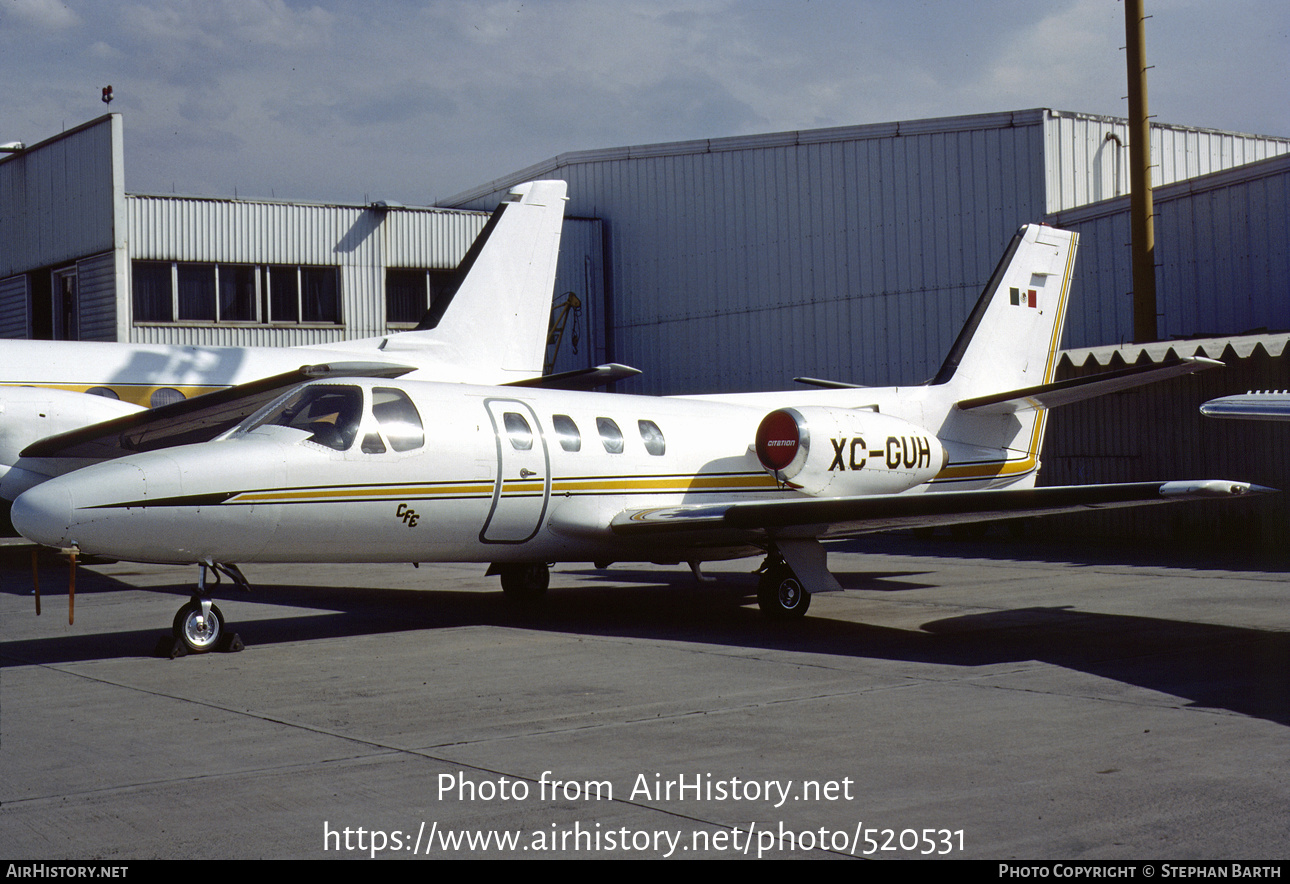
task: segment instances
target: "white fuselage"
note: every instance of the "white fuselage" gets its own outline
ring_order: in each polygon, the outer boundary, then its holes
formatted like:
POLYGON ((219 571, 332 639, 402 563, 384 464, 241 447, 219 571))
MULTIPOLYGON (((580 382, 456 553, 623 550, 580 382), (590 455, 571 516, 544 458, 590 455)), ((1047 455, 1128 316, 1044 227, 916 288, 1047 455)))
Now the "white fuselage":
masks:
POLYGON ((308 416, 283 406, 268 418, 254 417, 221 440, 125 457, 76 471, 27 491, 14 505, 14 521, 24 535, 43 544, 141 561, 186 562, 328 561, 333 562, 428 561, 529 562, 610 560, 699 561, 754 553, 757 538, 735 532, 707 536, 700 548, 685 534, 647 541, 613 534, 614 519, 653 508, 819 496, 919 493, 939 482, 961 487, 989 487, 1033 481, 1033 453, 963 449, 977 473, 967 481, 954 446, 909 420, 872 410, 876 396, 921 413, 929 389, 818 391, 712 398, 662 398, 404 381, 350 380, 300 387, 338 400, 308 416), (760 424, 770 410, 785 402, 846 418, 850 429, 821 431, 811 441, 809 469, 819 479, 812 492, 765 469, 752 446, 760 424), (362 398, 361 414, 337 434, 343 402, 347 390, 362 398), (414 404, 412 419, 398 400, 414 404))

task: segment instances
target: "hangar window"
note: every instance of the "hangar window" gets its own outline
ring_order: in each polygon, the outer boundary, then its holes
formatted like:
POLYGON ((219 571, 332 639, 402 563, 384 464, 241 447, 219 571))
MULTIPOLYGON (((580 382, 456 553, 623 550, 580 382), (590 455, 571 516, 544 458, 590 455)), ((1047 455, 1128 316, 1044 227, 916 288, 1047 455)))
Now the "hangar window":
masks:
POLYGON ((296 265, 270 265, 148 261, 133 261, 132 266, 132 293, 135 323, 161 322, 286 323, 316 323, 337 324, 341 322, 339 268, 296 265))
POLYGON ((420 322, 437 297, 445 293, 455 271, 447 270, 390 268, 386 270, 386 325, 399 327, 414 326, 420 322))
POLYGON ((616 422, 611 419, 599 416, 595 421, 605 449, 609 453, 623 453, 624 447, 624 438, 616 422))
POLYGON ((576 452, 580 450, 581 442, 580 432, 575 422, 568 415, 552 415, 552 426, 563 450, 571 452, 576 452))
POLYGON ((172 264, 168 262, 142 261, 134 261, 132 271, 132 286, 134 321, 139 322, 163 322, 172 321, 174 316, 172 270, 172 264))

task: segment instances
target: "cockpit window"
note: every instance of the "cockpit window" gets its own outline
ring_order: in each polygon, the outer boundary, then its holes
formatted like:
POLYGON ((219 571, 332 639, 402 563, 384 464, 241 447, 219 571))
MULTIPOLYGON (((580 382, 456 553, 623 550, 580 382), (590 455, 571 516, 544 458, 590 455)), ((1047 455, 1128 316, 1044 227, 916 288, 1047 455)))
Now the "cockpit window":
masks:
POLYGON ((306 385, 247 426, 248 431, 264 425, 284 426, 307 431, 311 434, 307 440, 340 451, 348 450, 355 438, 362 413, 362 393, 359 387, 341 385, 306 385))
POLYGON ((395 388, 374 387, 373 392, 373 411, 383 433, 393 449, 397 452, 412 450, 423 446, 425 437, 423 424, 415 406, 403 391, 395 388))

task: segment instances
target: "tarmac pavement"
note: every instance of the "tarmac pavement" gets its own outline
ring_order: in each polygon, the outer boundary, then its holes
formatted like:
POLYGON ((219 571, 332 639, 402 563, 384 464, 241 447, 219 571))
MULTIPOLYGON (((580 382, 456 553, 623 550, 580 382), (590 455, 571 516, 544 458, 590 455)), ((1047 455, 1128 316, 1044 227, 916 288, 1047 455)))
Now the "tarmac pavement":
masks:
POLYGON ((247 649, 169 660, 150 655, 190 592, 196 569, 119 563, 78 568, 75 625, 67 625, 65 565, 50 557, 40 563, 43 615, 34 617, 28 550, 10 546, 0 557, 0 851, 8 859, 439 857, 936 857, 1007 859, 1287 859, 1290 855, 1290 585, 1284 565, 1223 556, 987 541, 970 543, 891 536, 834 546, 829 561, 847 592, 817 596, 803 622, 767 623, 756 610, 754 559, 708 567, 718 582, 699 585, 684 567, 559 565, 544 606, 528 612, 508 604, 483 566, 248 566, 251 594, 223 585, 214 595, 247 649))

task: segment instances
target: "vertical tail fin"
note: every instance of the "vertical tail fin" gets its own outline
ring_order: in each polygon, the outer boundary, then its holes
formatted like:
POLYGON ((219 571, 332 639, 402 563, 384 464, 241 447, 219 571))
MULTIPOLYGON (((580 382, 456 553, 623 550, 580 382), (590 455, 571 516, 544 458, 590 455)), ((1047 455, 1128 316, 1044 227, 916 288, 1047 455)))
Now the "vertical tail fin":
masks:
POLYGON ((504 369, 540 375, 543 368, 567 184, 556 180, 531 182, 514 187, 464 257, 452 282, 440 294, 416 330, 436 329, 450 337, 462 336, 472 339, 481 350, 490 349, 494 355, 483 357, 504 369))
POLYGON ((1067 306, 1078 236, 1072 232, 1033 224, 1022 227, 1013 239, 932 384, 950 386, 955 400, 1052 382, 1067 306))
POLYGON ((1039 453, 1046 424, 1046 409, 1039 407, 1004 413, 965 412, 957 406, 964 401, 1053 382, 1069 296, 1078 236, 1074 233, 1040 225, 1027 225, 1018 230, 941 368, 930 385, 942 410, 936 434, 945 442, 950 461, 935 481, 965 487, 995 487, 1033 484, 1039 467, 1039 453))
POLYGON ((416 365, 431 357, 441 367, 450 363, 454 374, 483 383, 499 383, 516 376, 540 376, 543 369, 567 187, 563 180, 529 182, 515 186, 497 208, 468 251, 448 285, 436 293, 434 303, 414 331, 332 345, 328 349, 365 349, 376 345, 388 353, 408 354, 405 361, 416 365))

